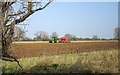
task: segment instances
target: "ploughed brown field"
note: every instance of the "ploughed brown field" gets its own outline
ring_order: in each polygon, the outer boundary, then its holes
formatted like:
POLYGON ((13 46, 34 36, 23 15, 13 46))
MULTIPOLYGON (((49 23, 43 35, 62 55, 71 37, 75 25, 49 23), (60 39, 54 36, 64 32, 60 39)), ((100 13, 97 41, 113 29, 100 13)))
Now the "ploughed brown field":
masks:
POLYGON ((33 57, 43 56, 46 55, 44 56, 53 55, 68 54, 75 54, 83 52, 99 51, 100 50, 109 50, 118 49, 118 42, 72 42, 70 43, 14 43, 12 44, 12 48, 10 49, 14 54, 15 52, 15 56, 19 57, 17 58, 33 57))

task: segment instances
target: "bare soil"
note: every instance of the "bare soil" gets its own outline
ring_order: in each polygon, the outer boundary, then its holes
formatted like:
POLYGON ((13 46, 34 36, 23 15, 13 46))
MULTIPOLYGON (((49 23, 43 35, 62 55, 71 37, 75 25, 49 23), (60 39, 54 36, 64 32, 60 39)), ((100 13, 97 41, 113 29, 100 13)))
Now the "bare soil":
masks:
POLYGON ((109 50, 118 49, 118 42, 73 42, 71 43, 13 43, 11 48, 10 51, 12 51, 16 57, 20 58, 31 57, 37 57, 42 56, 46 55, 44 56, 53 55, 68 54, 75 54, 83 52, 99 51, 102 50, 109 50))

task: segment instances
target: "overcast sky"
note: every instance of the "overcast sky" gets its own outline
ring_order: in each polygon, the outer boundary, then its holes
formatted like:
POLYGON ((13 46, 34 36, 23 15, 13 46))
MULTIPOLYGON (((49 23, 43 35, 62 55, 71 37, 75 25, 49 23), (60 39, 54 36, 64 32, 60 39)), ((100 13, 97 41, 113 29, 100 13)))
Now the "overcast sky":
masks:
POLYGON ((118 3, 116 2, 52 2, 48 7, 41 11, 39 11, 29 17, 26 21, 27 24, 29 24, 29 26, 27 26, 27 36, 33 38, 35 33, 38 31, 43 31, 48 32, 49 36, 52 32, 57 32, 59 36, 59 37, 63 36, 67 33, 73 34, 77 36, 78 37, 83 37, 83 38, 87 37, 89 38, 93 36, 94 35, 98 35, 98 37, 103 38, 113 38, 114 34, 114 30, 117 26, 118 28, 118 3))

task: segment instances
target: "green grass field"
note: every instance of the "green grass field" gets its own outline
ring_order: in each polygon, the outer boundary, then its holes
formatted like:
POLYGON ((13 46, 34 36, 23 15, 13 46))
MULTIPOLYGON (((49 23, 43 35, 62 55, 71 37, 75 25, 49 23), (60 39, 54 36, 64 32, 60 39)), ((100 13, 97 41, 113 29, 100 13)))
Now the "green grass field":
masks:
POLYGON ((18 72, 21 73, 23 72, 28 73, 54 73, 58 72, 65 73, 73 72, 77 73, 77 72, 81 73, 85 72, 86 73, 118 73, 118 50, 109 50, 105 51, 99 51, 91 52, 87 52, 76 54, 67 54, 51 56, 43 56, 39 57, 25 58, 19 59, 21 66, 22 64, 23 70, 18 66, 16 62, 10 62, 2 61, 2 72, 5 73, 15 73, 13 72, 18 73, 18 72))

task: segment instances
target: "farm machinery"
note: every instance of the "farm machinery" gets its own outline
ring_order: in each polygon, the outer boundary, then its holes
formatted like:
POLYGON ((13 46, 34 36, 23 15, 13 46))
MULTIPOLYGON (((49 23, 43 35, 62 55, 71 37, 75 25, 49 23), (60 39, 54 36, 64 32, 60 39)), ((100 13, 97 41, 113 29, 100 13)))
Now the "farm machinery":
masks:
POLYGON ((69 39, 68 41, 66 37, 62 37, 58 40, 57 41, 57 37, 52 37, 51 39, 50 37, 49 43, 70 43, 69 39))
POLYGON ((70 41, 66 39, 68 38, 64 37, 61 37, 58 42, 61 43, 70 43, 70 41))
POLYGON ((49 39, 49 43, 57 43, 57 37, 53 37, 49 39))

